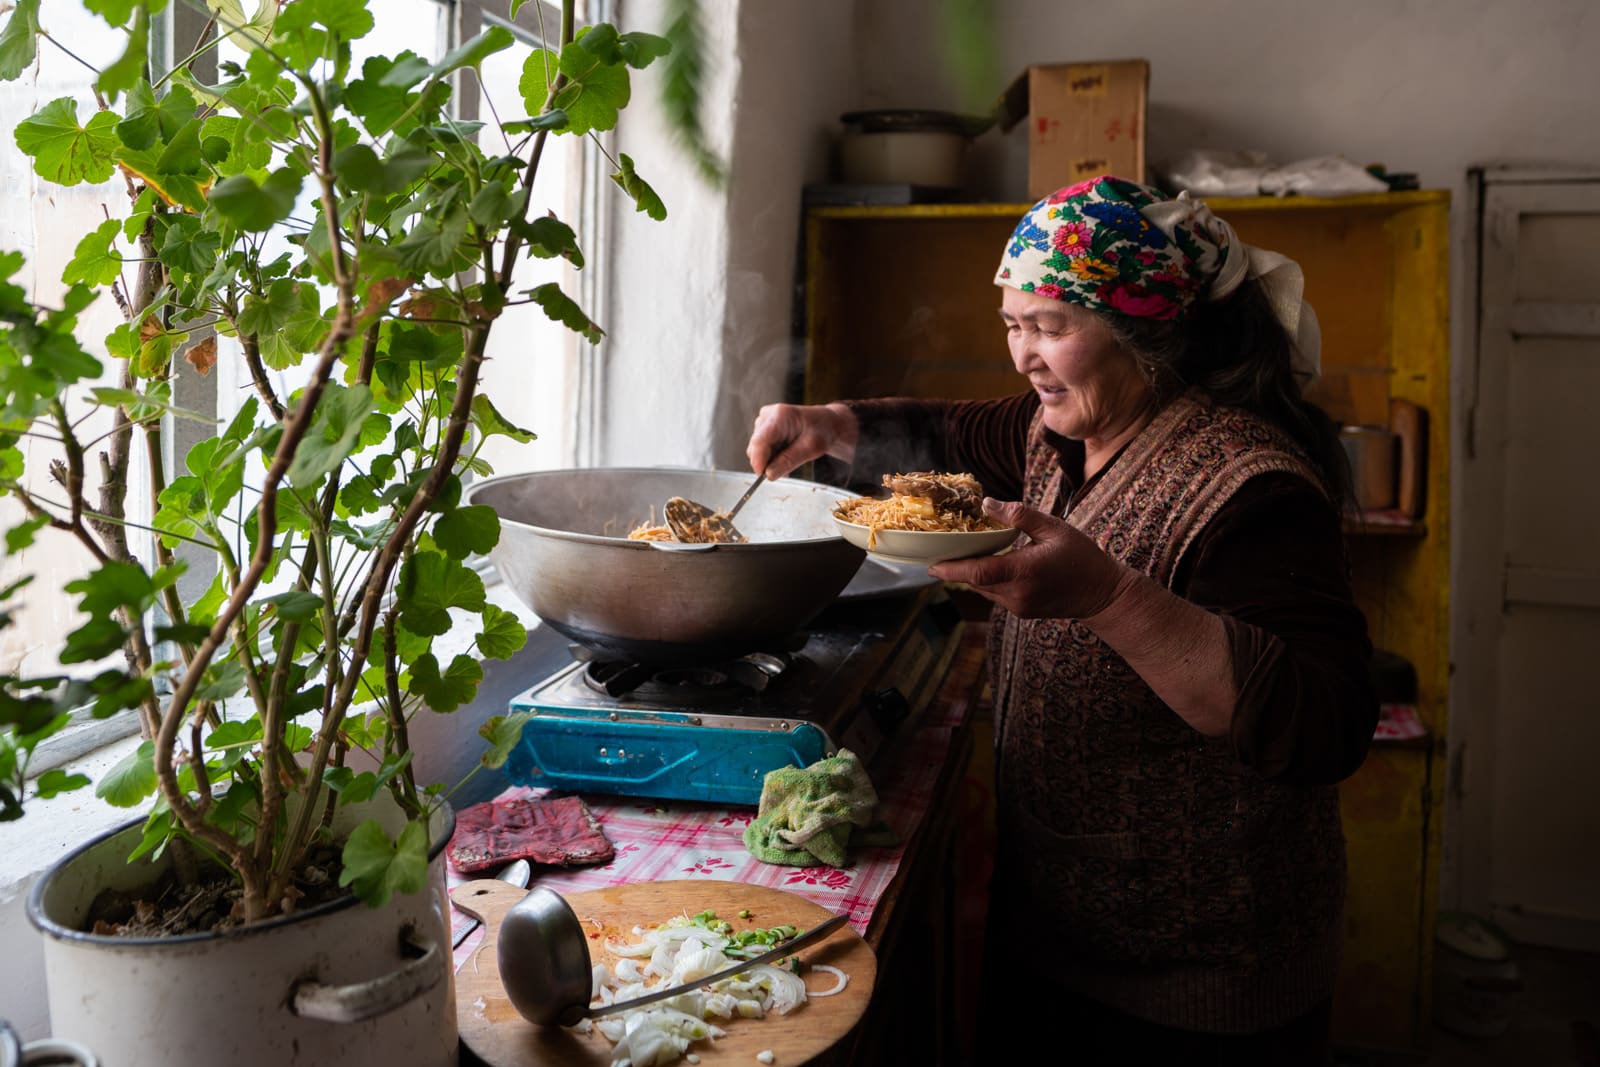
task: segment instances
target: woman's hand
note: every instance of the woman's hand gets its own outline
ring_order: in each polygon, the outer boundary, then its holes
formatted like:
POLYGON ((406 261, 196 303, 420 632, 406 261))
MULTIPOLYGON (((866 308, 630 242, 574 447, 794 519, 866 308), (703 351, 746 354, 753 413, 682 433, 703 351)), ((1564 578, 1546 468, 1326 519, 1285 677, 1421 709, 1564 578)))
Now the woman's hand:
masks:
POLYGON ((1000 523, 1022 529, 1031 542, 1002 555, 942 562, 929 567, 929 574, 942 580, 964 583, 1017 617, 1082 619, 1106 609, 1137 576, 1072 525, 1025 504, 984 498, 983 512, 1000 523))
POLYGON ((825 455, 848 462, 853 459, 859 429, 857 419, 847 406, 837 403, 826 405, 769 404, 760 408, 746 450, 753 471, 765 471, 769 479, 783 477, 805 463, 825 455))

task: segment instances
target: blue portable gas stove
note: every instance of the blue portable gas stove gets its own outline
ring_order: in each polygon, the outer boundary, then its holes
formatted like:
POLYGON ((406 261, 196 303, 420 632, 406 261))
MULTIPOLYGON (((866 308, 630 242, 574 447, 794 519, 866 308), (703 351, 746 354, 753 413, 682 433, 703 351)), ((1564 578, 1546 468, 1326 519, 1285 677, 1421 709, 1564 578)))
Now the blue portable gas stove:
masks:
POLYGON ((719 665, 673 667, 604 660, 581 646, 573 646, 574 661, 511 700, 511 710, 532 712, 505 768, 513 783, 573 791, 757 805, 766 772, 788 765, 806 766, 845 747, 870 766, 914 722, 943 679, 959 641, 960 613, 936 584, 903 596, 838 601, 795 637, 790 647, 757 652, 719 665))

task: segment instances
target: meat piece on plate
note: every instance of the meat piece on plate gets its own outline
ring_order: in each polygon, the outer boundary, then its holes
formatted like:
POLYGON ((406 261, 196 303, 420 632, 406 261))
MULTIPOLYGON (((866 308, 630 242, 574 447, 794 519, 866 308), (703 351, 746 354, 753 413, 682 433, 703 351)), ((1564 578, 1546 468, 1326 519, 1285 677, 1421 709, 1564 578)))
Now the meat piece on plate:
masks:
POLYGON ((954 474, 935 472, 912 472, 883 476, 883 484, 894 493, 920 497, 930 500, 937 509, 957 511, 974 517, 981 516, 982 487, 972 475, 964 473, 954 474))

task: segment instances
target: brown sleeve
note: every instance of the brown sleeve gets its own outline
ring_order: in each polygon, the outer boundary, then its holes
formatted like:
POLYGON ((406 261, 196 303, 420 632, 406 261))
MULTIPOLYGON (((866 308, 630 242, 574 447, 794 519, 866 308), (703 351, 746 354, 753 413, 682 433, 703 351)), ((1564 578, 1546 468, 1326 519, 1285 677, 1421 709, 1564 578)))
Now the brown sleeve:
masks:
POLYGON ((1365 757, 1377 720, 1377 701, 1370 676, 1371 647, 1363 615, 1353 601, 1339 517, 1328 501, 1302 478, 1277 472, 1249 480, 1208 524, 1175 577, 1174 591, 1224 617, 1239 695, 1230 736, 1239 760, 1267 777, 1297 784, 1331 784, 1351 775, 1365 757))
POLYGON ((1037 395, 1031 392, 993 400, 953 401, 902 399, 873 399, 844 401, 857 416, 860 429, 855 460, 847 472, 836 472, 831 480, 857 487, 861 491, 879 487, 881 474, 917 470, 959 471, 974 474, 988 495, 1009 501, 1021 498, 1028 430, 1038 405, 1037 395))

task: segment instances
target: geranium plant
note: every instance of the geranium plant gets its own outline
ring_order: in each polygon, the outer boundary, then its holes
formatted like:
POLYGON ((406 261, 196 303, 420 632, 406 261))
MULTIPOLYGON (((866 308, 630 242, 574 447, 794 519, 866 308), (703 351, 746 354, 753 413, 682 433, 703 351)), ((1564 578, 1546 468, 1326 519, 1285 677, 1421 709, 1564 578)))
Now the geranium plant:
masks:
MULTIPOLYGON (((223 864, 242 888, 235 916, 251 922, 293 906, 295 869, 328 828, 334 807, 387 791, 411 818, 397 838, 367 820, 342 843, 342 882, 370 903, 423 885, 427 863, 427 815, 443 798, 413 780, 407 724, 415 714, 451 712, 473 698, 484 658, 508 658, 526 638, 515 617, 491 604, 467 558, 496 544, 500 524, 490 508, 459 506, 463 476, 488 472, 477 451, 491 435, 532 436, 500 416, 479 387, 486 342, 505 308, 529 301, 593 342, 602 332, 555 283, 516 292, 512 269, 524 255, 585 262, 576 233, 531 195, 544 139, 610 129, 629 97, 630 73, 668 51, 665 39, 597 24, 573 34, 572 0, 565 0, 559 41, 526 57, 519 104, 501 100, 491 132, 452 117, 451 100, 460 73, 514 43, 510 31, 491 27, 434 62, 409 52, 353 63, 351 43, 372 30, 376 5, 363 0, 263 0, 252 14, 237 0, 205 0, 214 33, 170 71, 149 69, 150 25, 167 0, 83 0, 84 7, 127 33, 127 52, 96 75, 97 110, 81 115, 73 98, 51 100, 15 128, 15 141, 45 180, 66 185, 121 177, 130 199, 76 242, 58 306, 42 306, 13 281, 23 257, 0 253, 0 489, 21 503, 26 519, 5 533, 8 553, 50 536, 81 544, 86 572, 64 586, 83 614, 59 655, 69 672, 0 678, 0 818, 20 817, 27 797, 88 784, 64 769, 29 779, 31 752, 81 706, 101 716, 135 708, 145 741, 95 786, 114 805, 152 804, 138 853, 169 849, 223 864), (180 360, 204 375, 219 358, 237 359, 255 391, 234 416, 170 464, 162 440, 172 418, 195 417, 172 403, 180 360), (456 614, 475 618, 475 649, 444 660, 430 649, 456 614), (82 336, 78 317, 93 301, 115 301, 123 321, 97 344, 82 336), (207 84, 194 63, 225 39, 245 56, 207 84), (215 569, 208 591, 183 604, 175 582, 193 558, 215 569), (143 464, 150 511, 130 510, 131 467, 143 464), (86 437, 85 414, 108 409, 110 432, 86 437), (357 749, 370 754, 367 770, 350 765, 357 749)), ((40 34, 40 0, 18 0, 0 36, 0 76, 14 78, 32 62, 40 34)), ((625 154, 611 177, 653 219, 666 211, 625 154)), ((504 759, 519 724, 503 716, 485 726, 487 764, 504 759)), ((27 577, 4 592, 3 627, 29 594, 27 577)))

